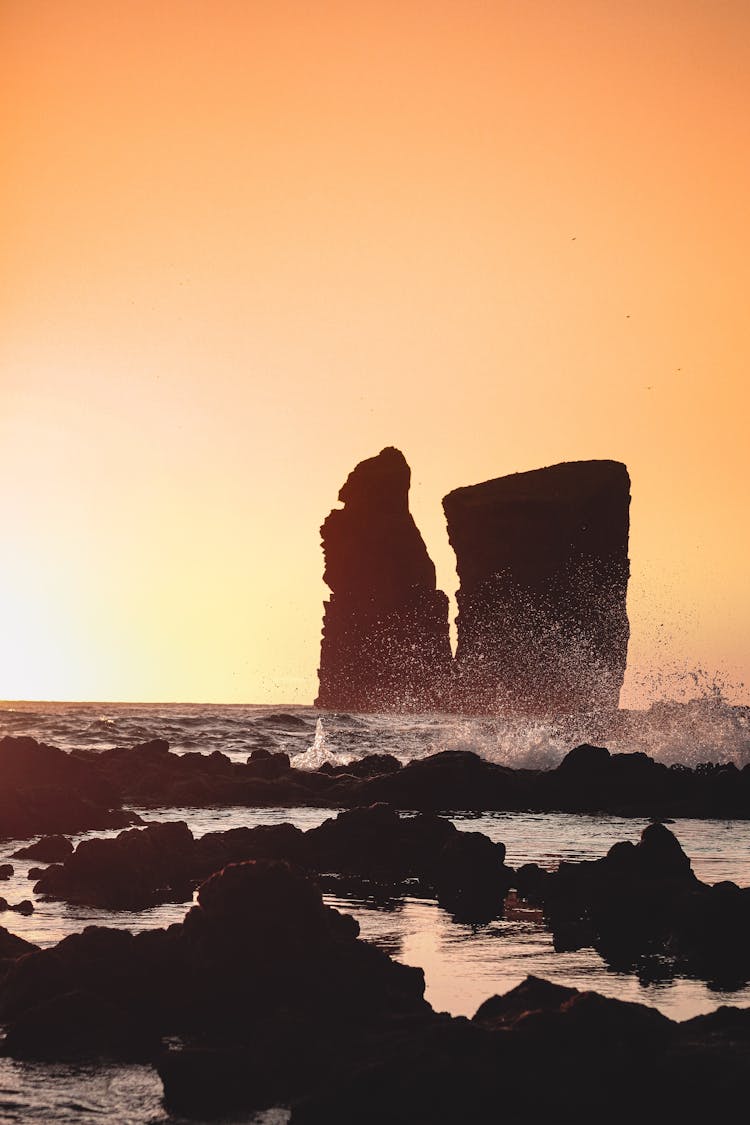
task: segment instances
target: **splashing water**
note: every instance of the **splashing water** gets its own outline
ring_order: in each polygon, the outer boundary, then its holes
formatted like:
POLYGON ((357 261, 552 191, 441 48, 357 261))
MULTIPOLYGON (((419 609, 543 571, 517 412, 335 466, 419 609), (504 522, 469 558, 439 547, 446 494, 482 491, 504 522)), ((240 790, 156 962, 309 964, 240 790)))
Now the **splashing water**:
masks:
POLYGON ((322 716, 317 719, 313 744, 309 749, 294 756, 292 760, 294 768, 306 770, 316 770, 326 763, 334 765, 346 764, 353 760, 353 755, 339 752, 328 745, 326 732, 322 716))
POLYGON ((644 751, 659 761, 694 766, 702 762, 734 762, 739 768, 750 763, 750 707, 728 702, 726 686, 697 673, 682 681, 684 693, 670 684, 669 694, 641 708, 544 719, 521 715, 465 716, 450 714, 361 714, 354 716, 295 706, 279 711, 279 705, 111 704, 103 704, 0 703, 0 735, 28 735, 64 749, 104 750, 112 746, 129 746, 154 738, 166 738, 175 753, 219 751, 242 763, 254 748, 287 752, 296 768, 312 770, 326 763, 343 765, 373 753, 390 753, 404 762, 443 750, 469 750, 491 761, 514 768, 553 769, 571 748, 585 741, 606 746, 613 752, 644 751))

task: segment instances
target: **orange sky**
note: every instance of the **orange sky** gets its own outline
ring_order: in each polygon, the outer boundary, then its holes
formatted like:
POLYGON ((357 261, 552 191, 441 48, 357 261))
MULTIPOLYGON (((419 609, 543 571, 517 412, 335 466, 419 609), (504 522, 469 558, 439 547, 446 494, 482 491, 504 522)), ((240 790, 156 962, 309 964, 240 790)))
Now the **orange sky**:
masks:
POLYGON ((0 697, 308 702, 314 697, 323 594, 318 528, 352 465, 390 443, 402 448, 413 468, 412 507, 448 593, 457 585, 439 501, 453 487, 566 459, 609 457, 627 462, 632 478, 631 666, 623 702, 643 700, 653 668, 698 667, 750 682, 747 463, 750 260, 750 9, 745 0, 441 2, 255 3, 250 0, 1 0, 0 94, 3 159, 0 321, 0 464, 4 542, 0 556, 0 697))

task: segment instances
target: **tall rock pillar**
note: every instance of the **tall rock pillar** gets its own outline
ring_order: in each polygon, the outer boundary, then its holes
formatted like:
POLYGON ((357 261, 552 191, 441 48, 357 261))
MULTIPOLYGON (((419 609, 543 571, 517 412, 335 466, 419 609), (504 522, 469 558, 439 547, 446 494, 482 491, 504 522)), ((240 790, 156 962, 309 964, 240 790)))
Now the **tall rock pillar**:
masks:
POLYGON ((503 711, 547 715, 617 708, 625 668, 629 630, 626 601, 629 567, 628 552, 630 481, 624 464, 603 460, 566 463, 504 477, 453 491, 443 500, 450 540, 456 553, 459 579, 454 704, 457 710, 480 713, 503 711))
POLYGON ((411 472, 402 452, 390 447, 355 466, 338 495, 344 506, 331 512, 321 528, 325 562, 324 580, 333 593, 325 605, 319 674, 319 693, 315 704, 321 708, 366 711, 421 711, 446 708, 451 669, 447 596, 436 588, 435 569, 407 505, 411 472))

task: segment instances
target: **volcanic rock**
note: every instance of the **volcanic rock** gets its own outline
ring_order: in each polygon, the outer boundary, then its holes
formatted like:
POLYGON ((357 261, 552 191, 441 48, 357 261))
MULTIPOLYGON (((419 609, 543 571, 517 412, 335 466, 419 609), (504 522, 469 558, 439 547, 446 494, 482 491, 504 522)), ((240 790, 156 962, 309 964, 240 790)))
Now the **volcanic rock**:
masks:
POLYGON ((106 779, 100 774, 93 755, 88 758, 78 758, 59 749, 39 743, 34 738, 5 736, 0 741, 0 837, 23 838, 44 833, 75 833, 91 829, 121 828, 139 821, 138 815, 119 809, 119 798, 106 779))
POLYGON ((325 605, 317 707, 361 711, 421 711, 446 707, 452 660, 449 637, 447 596, 436 588, 435 569, 408 507, 411 470, 401 452, 390 446, 374 457, 358 463, 338 494, 345 507, 331 511, 321 529, 325 559, 324 579, 333 593, 325 605))
POLYGON ((186 901, 192 897, 193 837, 185 822, 153 824, 143 829, 133 829, 121 832, 116 838, 83 840, 65 862, 48 867, 34 888, 36 893, 78 904, 98 905, 113 910, 141 910, 162 901, 186 901))
POLYGON ((134 1014, 97 995, 76 991, 59 996, 55 996, 27 1010, 11 1026, 6 1036, 5 1051, 14 1058, 53 1061, 85 1057, 104 1057, 128 1060, 143 1060, 153 1055, 159 1042, 134 1014))
POLYGON ((22 938, 10 932, 4 927, 0 926, 0 960, 6 960, 15 959, 38 949, 38 947, 22 938))
POLYGON ((73 844, 67 837, 60 835, 43 837, 33 844, 19 849, 13 853, 13 858, 23 858, 36 859, 46 863, 55 863, 64 861, 74 850, 73 844))
POLYGON ((612 460, 563 463, 454 490, 443 499, 450 541, 456 553, 460 587, 458 597, 455 707, 472 713, 520 712, 534 714, 571 713, 617 709, 625 667, 629 630, 625 602, 628 582, 629 478, 625 466, 612 460))
POLYGON ((643 830, 638 845, 626 840, 613 845, 603 859, 578 863, 562 862, 555 872, 543 871, 534 864, 526 864, 515 873, 515 886, 520 896, 542 906, 558 952, 593 946, 612 967, 622 971, 635 970, 647 977, 666 972, 666 965, 730 989, 750 980, 750 890, 726 881, 712 886, 698 881, 684 852, 673 833, 661 823, 652 823, 643 830))

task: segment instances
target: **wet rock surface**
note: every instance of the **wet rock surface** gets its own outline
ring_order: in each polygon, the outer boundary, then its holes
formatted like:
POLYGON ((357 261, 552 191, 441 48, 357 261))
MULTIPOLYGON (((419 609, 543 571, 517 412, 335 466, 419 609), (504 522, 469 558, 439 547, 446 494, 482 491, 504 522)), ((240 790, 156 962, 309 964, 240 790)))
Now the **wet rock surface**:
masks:
POLYGON ((124 831, 113 839, 83 840, 65 862, 44 870, 33 890, 44 897, 117 910, 139 910, 164 901, 189 901, 197 883, 231 863, 253 860, 281 860, 319 876, 327 887, 336 886, 342 878, 347 887, 382 887, 389 893, 415 892, 434 897, 459 918, 483 922, 499 914, 514 872, 504 865, 505 848, 479 833, 462 833, 449 821, 430 814, 402 818, 395 809, 382 805, 349 810, 304 833, 290 824, 212 832, 196 840, 184 822, 173 822, 124 831))
POLYGON ((455 709, 477 713, 517 712, 545 715, 616 709, 625 669, 629 629, 625 603, 629 573, 628 548, 630 484, 625 465, 605 460, 564 463, 456 489, 443 499, 450 541, 455 550, 459 578, 456 657, 453 702, 455 709))
POLYGON ((67 837, 59 835, 43 837, 33 844, 18 849, 13 855, 18 858, 36 859, 46 863, 55 863, 64 861, 74 850, 73 844, 67 837))
MULTIPOLYGON (((146 1046, 155 1032, 213 1036, 217 1043, 254 1041, 265 1021, 277 1016, 310 1023, 316 1012, 340 1026, 390 1013, 429 1011, 423 999, 423 973, 391 961, 384 953, 357 939, 358 927, 354 920, 325 906, 316 887, 298 871, 283 863, 260 861, 228 866, 201 885, 197 904, 189 910, 182 924, 132 935, 128 932, 91 926, 46 950, 22 953, 11 964, 0 987, 0 1017, 9 1024, 9 1046, 17 1045, 25 1058, 38 1049, 46 1057, 66 1057, 69 1047, 66 1026, 80 1030, 81 1053, 87 1054, 87 1029, 116 1024, 113 1009, 125 1014, 124 1026, 141 1029, 141 1044, 146 1046), (45 1019, 39 1008, 54 1002, 54 1018, 45 1019)), ((134 1037, 128 1034, 126 1050, 132 1050, 134 1037)))
MULTIPOLYGON (((234 762, 221 752, 173 754, 164 739, 103 752, 75 751, 70 754, 37 744, 31 739, 3 741, 25 744, 18 757, 51 754, 57 768, 65 771, 61 759, 72 764, 71 787, 81 770, 90 792, 98 794, 102 803, 95 805, 65 787, 46 780, 38 769, 25 770, 24 811, 13 813, 27 836, 45 832, 52 816, 44 809, 55 804, 54 821, 68 832, 129 826, 140 819, 125 807, 213 806, 350 808, 384 802, 406 811, 554 811, 662 818, 689 817, 750 818, 750 765, 740 769, 733 765, 667 766, 642 753, 611 753, 604 747, 579 746, 572 750, 555 770, 512 769, 491 762, 470 751, 443 751, 402 765, 393 755, 371 754, 347 764, 326 764, 319 770, 295 769, 287 754, 256 750, 245 763, 234 762)), ((0 752, 0 780, 4 774, 0 752)))
MULTIPOLYGON (((359 939, 355 920, 326 907, 314 885, 289 864, 254 861, 229 866, 206 881, 183 923, 137 934, 91 927, 46 951, 15 949, 0 980, 0 1017, 7 1026, 6 1050, 19 1059, 153 1058, 159 1070, 169 1110, 202 1118, 278 1105, 291 1106, 295 1125, 328 1122, 471 1122, 576 1120, 585 1122, 675 1119, 693 1121, 726 1113, 743 1098, 750 1052, 750 1012, 728 1008, 678 1024, 653 1009, 529 978, 505 996, 488 998, 471 1021, 436 1013, 424 1002, 422 972, 402 965, 359 939), (160 1036, 180 1036, 182 1046, 157 1047, 160 1036)), ((673 847, 661 838, 646 864, 687 883, 690 878, 673 847)))
POLYGON ((750 978, 750 890, 726 881, 712 886, 698 881, 676 837, 660 822, 649 824, 637 845, 627 841, 615 844, 603 859, 578 863, 562 862, 554 872, 527 863, 516 871, 505 864, 505 846, 478 832, 460 831, 448 820, 432 814, 401 815, 393 806, 378 804, 346 811, 305 832, 289 824, 230 829, 195 838, 182 821, 123 831, 117 838, 84 840, 65 862, 43 870, 34 890, 44 897, 118 910, 138 910, 163 902, 189 901, 197 884, 229 864, 250 861, 284 861, 310 876, 326 891, 390 898, 406 894, 433 898, 457 920, 480 926, 502 916, 508 892, 541 910, 558 952, 593 947, 615 970, 639 973, 644 979, 666 979, 680 972, 733 990, 750 978))
POLYGON ((344 786, 339 778, 339 800, 346 805, 346 792, 356 792, 361 804, 382 800, 402 809, 442 810, 608 813, 625 816, 670 818, 679 817, 750 817, 750 765, 739 770, 732 764, 698 766, 695 770, 682 766, 667 766, 642 753, 610 754, 606 748, 581 746, 571 751, 555 770, 514 769, 489 762, 470 751, 446 751, 410 762, 397 772, 344 786))
POLYGON ((29 737, 6 737, 0 739, 0 837, 22 838, 40 834, 71 833, 121 827, 137 822, 137 816, 122 809, 119 797, 99 771, 95 762, 77 758, 58 749, 40 743, 29 737))
POLYGON ((561 863, 555 872, 544 871, 534 864, 524 865, 516 874, 515 885, 519 895, 542 907, 557 950, 564 951, 593 946, 614 969, 639 972, 644 979, 658 979, 682 972, 731 989, 750 979, 750 890, 725 881, 712 886, 699 881, 674 834, 663 824, 653 823, 644 829, 637 845, 628 841, 615 844, 603 859, 579 863, 561 863))
POLYGON ((158 902, 187 900, 192 898, 194 837, 184 822, 171 822, 123 831, 114 839, 94 839, 81 841, 64 862, 48 867, 35 886, 35 893, 77 904, 96 905, 107 909, 128 910, 142 910, 158 902))
POLYGON ((391 447, 355 466, 338 495, 345 507, 331 511, 321 529, 325 561, 324 579, 333 593, 325 606, 317 704, 326 708, 366 711, 424 711, 446 706, 452 660, 449 636, 447 596, 436 588, 435 569, 407 505, 411 473, 403 454, 391 447))

